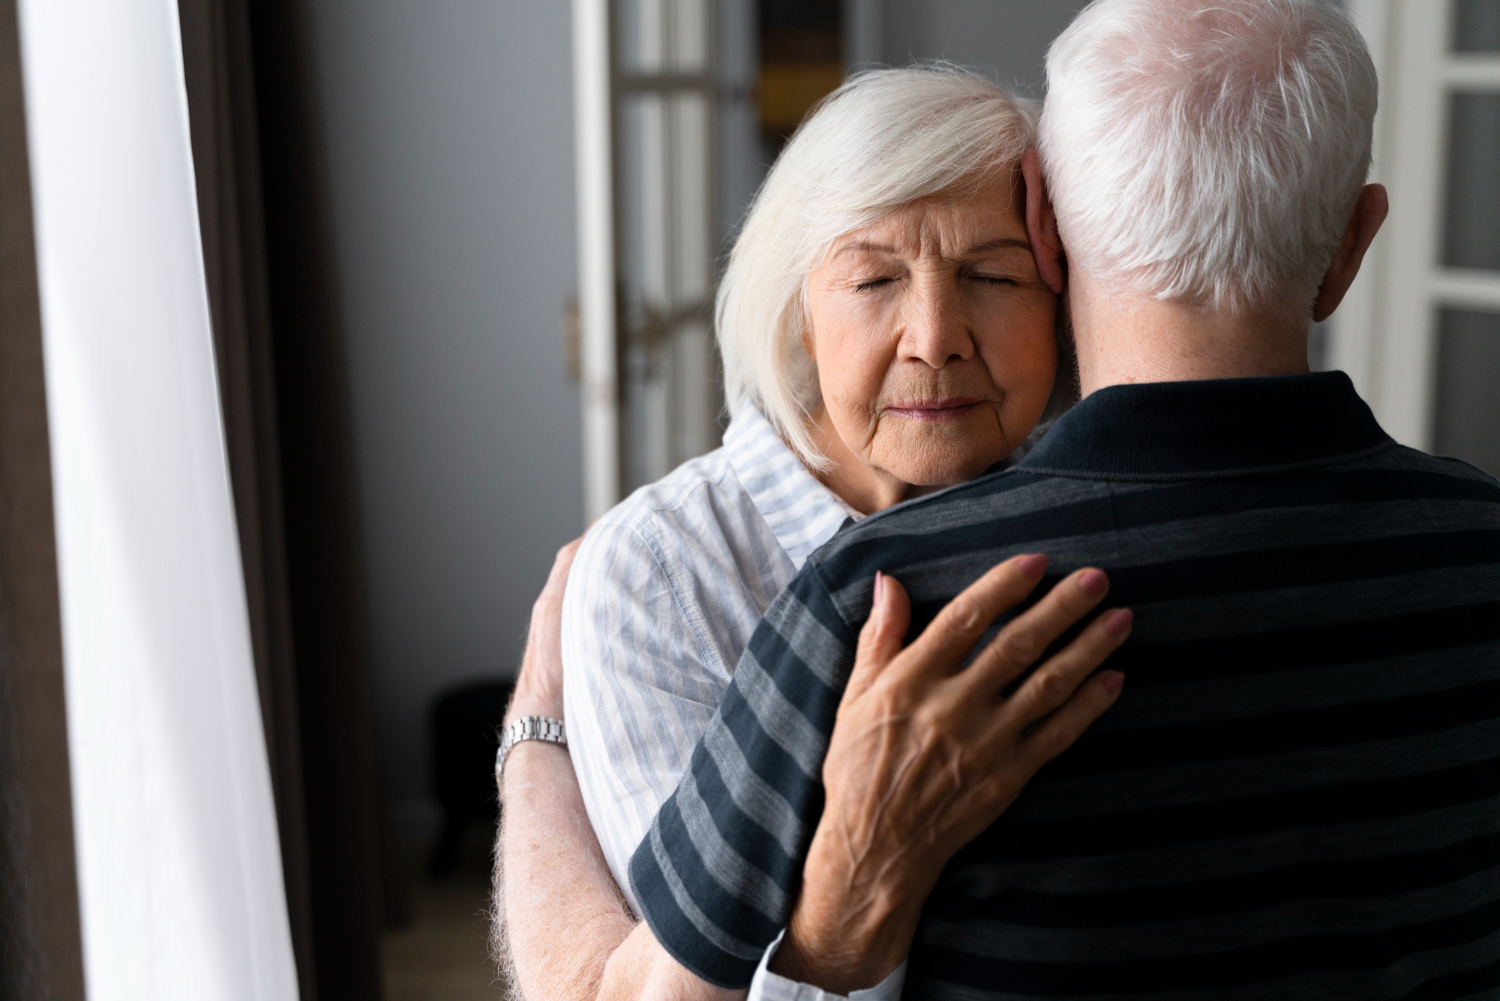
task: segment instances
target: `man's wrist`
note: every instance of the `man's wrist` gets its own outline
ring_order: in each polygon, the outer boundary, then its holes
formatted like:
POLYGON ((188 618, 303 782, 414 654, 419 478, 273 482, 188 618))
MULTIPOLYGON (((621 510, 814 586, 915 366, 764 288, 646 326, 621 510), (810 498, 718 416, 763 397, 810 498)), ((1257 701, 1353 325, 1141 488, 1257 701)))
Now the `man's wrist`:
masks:
POLYGON ((564 705, 561 697, 550 697, 548 693, 529 690, 530 685, 519 688, 507 706, 503 721, 502 728, 509 725, 519 718, 530 716, 552 717, 553 718, 564 719, 564 705))
POLYGON ((563 747, 567 746, 565 723, 559 718, 536 715, 520 716, 511 721, 504 729, 497 749, 494 768, 497 782, 503 781, 503 773, 508 755, 515 746, 522 743, 540 741, 563 747))
POLYGON ((516 794, 535 781, 554 782, 553 772, 560 766, 572 771, 567 746, 541 741, 524 741, 512 747, 499 783, 499 797, 502 802, 508 801, 516 794))

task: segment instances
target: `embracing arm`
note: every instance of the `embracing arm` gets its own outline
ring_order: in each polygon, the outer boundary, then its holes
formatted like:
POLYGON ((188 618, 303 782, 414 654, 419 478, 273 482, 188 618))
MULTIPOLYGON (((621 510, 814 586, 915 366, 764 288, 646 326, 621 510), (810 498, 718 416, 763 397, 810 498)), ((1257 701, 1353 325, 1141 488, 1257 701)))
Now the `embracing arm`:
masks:
MULTIPOLYGON (((813 838, 806 875, 786 937, 772 964, 786 997, 803 996, 793 981, 845 992, 871 985, 895 969, 909 946, 921 904, 947 858, 1000 814, 1040 765, 1064 749, 1115 699, 1121 678, 1115 672, 1085 680, 1129 632, 1129 613, 1107 613, 1010 695, 1000 695, 1063 630, 1096 606, 1108 585, 1096 571, 1075 573, 1014 622, 964 671, 957 666, 996 614, 1025 597, 1040 577, 1041 565, 1012 560, 993 571, 948 607, 913 646, 900 650, 909 610, 900 586, 888 580, 859 639, 856 661, 840 706, 824 774, 829 802, 813 838)), ((590 826, 571 761, 561 747, 529 741, 512 749, 503 780, 505 810, 496 861, 497 945, 510 961, 512 981, 527 999, 587 1001, 598 998, 733 1001, 745 993, 711 986, 679 964, 626 908, 590 826)), ((559 603, 573 552, 565 548, 534 611, 531 637, 509 717, 562 714, 559 603)))
POLYGON ((716 1001, 744 996, 708 985, 679 966, 658 945, 647 927, 630 917, 591 830, 567 752, 556 745, 533 741, 515 746, 507 763, 504 786, 507 801, 525 805, 505 814, 497 865, 497 899, 504 914, 504 933, 508 939, 510 976, 524 998, 552 1001, 593 1001, 599 999, 671 998, 686 1001, 716 1001))
MULTIPOLYGON (((623 899, 587 815, 579 783, 567 750, 554 744, 530 740, 513 746, 502 777, 502 825, 496 852, 495 951, 520 997, 534 1001, 594 1001, 598 999, 667 999, 674 1001, 737 1001, 747 992, 714 987, 685 969, 661 947, 646 924, 636 921, 623 899)), ((506 722, 522 715, 564 717, 563 676, 561 661, 561 602, 577 543, 561 549, 547 584, 534 607, 527 648, 506 722)), ((753 989, 754 1001, 785 1001, 809 996, 796 983, 768 975, 753 989)))
POLYGON ((910 608, 901 585, 886 577, 859 637, 843 639, 828 590, 807 570, 777 599, 754 635, 724 699, 677 790, 662 808, 630 866, 640 905, 658 935, 692 968, 725 983, 747 983, 760 951, 783 926, 787 933, 769 968, 790 979, 840 993, 867 988, 894 970, 910 947, 923 903, 949 859, 1002 813, 1041 766, 1059 753, 1114 702, 1124 678, 1117 672, 1093 673, 1129 633, 1130 613, 1120 609, 1100 616, 1056 654, 1038 662, 1058 636, 1097 607, 1109 588, 1103 572, 1078 570, 1003 628, 968 664, 964 661, 997 616, 1023 602, 1043 577, 1046 558, 1032 555, 1002 562, 952 601, 909 647, 902 649, 910 608))
POLYGON ((504 811, 496 867, 497 910, 503 915, 510 978, 524 998, 584 1001, 598 997, 606 959, 625 941, 635 926, 608 871, 589 824, 565 748, 531 740, 513 747, 504 776, 504 798, 515 807, 504 811))
MULTIPOLYGON (((496 951, 518 993, 530 1001, 594 1001, 598 999, 673 998, 682 1001, 729 1001, 744 994, 717 989, 687 972, 660 948, 647 927, 632 917, 609 870, 586 813, 580 788, 567 750, 551 743, 529 741, 514 745, 506 761, 502 787, 502 824, 497 847, 495 879, 496 951)), ((576 541, 560 551, 544 590, 534 606, 528 645, 506 722, 523 715, 563 717, 560 630, 562 595, 577 546, 576 541)))

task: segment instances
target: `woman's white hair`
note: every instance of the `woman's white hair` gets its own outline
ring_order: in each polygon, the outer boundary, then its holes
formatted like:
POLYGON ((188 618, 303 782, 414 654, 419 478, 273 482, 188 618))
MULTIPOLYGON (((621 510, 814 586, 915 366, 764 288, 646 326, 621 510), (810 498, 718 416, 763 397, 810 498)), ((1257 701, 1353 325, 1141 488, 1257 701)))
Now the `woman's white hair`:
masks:
POLYGON ((754 200, 732 252, 716 298, 716 330, 725 371, 726 395, 731 415, 750 405, 758 408, 790 447, 813 469, 827 467, 810 434, 809 416, 821 402, 816 369, 804 348, 806 279, 838 237, 863 227, 913 201, 963 185, 1013 177, 1024 150, 1034 143, 1036 110, 1033 103, 1010 96, 993 81, 951 65, 939 64, 909 68, 874 70, 855 75, 821 103, 790 139, 754 200))
POLYGON ((1290 309, 1307 314, 1369 171, 1378 79, 1365 42, 1346 12, 1321 0, 1095 0, 1052 45, 1047 56, 1048 95, 1040 126, 1040 149, 1064 245, 1073 264, 1121 291, 1236 310, 1290 309))

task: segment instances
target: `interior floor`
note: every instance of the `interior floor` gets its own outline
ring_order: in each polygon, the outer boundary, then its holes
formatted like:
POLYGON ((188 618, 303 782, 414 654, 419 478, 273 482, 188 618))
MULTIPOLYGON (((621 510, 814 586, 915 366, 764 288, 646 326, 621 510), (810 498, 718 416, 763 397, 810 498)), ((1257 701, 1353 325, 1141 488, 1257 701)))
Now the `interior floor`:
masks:
POLYGON ((411 919, 383 936, 382 957, 385 1001, 502 1001, 509 996, 489 953, 490 848, 484 830, 471 830, 458 866, 448 875, 434 879, 425 872, 426 851, 415 845, 405 853, 411 901, 411 919))

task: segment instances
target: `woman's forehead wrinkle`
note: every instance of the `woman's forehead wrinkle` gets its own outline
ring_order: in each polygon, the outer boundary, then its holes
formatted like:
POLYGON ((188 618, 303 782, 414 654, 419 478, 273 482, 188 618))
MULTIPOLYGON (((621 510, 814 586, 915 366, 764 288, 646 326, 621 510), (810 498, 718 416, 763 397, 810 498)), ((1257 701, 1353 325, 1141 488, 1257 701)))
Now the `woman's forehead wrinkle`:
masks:
POLYGON ((868 254, 934 261, 954 261, 1009 249, 1031 252, 1022 223, 1011 213, 986 205, 923 200, 903 207, 861 229, 846 235, 837 242, 832 257, 841 257, 868 254))
POLYGON ((969 206, 947 205, 924 205, 919 231, 919 253, 923 258, 943 260, 950 260, 960 256, 971 242, 976 224, 982 220, 983 214, 975 211, 969 206))
POLYGON ((1023 229, 1013 213, 988 202, 959 201, 923 204, 918 231, 921 256, 946 261, 956 261, 1012 246, 1030 251, 1023 229))

